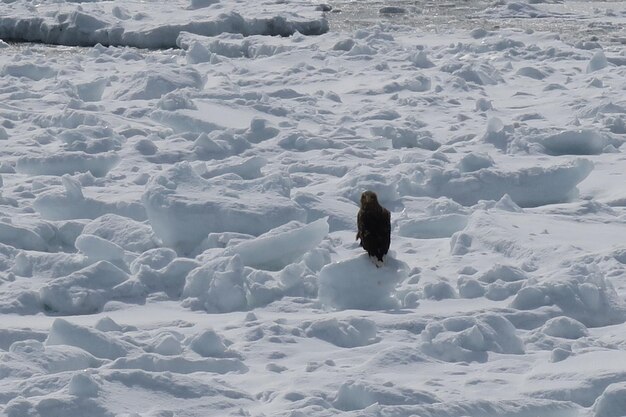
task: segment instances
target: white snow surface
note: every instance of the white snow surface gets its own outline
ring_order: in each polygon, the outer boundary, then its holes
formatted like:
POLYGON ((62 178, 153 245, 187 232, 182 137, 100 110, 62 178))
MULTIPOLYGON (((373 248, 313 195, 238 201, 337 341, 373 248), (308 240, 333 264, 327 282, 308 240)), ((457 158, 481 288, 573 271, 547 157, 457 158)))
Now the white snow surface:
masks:
MULTIPOLYGON (((302 0, 270 1, 181 0, 177 1, 13 1, 0 1, 0 415, 10 417, 330 416, 363 417, 617 417, 626 415, 626 158, 622 156, 626 134, 626 2, 495 1, 479 15, 505 24, 432 30, 386 23, 340 31, 329 28, 322 11, 332 7, 302 0), (374 263, 355 240, 359 195, 374 190, 392 215, 392 244, 382 266, 374 263), (598 38, 558 31, 571 24, 594 30, 598 38)), ((420 12, 415 5, 374 4, 386 21, 420 12)))

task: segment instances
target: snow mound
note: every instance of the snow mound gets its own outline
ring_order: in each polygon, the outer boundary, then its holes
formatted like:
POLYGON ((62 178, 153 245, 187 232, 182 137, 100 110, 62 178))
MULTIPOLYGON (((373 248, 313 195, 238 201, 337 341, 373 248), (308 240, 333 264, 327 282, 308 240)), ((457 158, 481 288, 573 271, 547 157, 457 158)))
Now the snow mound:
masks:
POLYGON ((565 131, 559 133, 538 138, 537 142, 541 144, 549 155, 595 155, 603 153, 607 146, 619 147, 621 142, 611 139, 608 134, 602 133, 596 130, 582 129, 581 130, 565 131))
POLYGON ((135 73, 132 78, 123 84, 123 88, 116 93, 116 98, 123 100, 147 100, 160 98, 166 94, 179 89, 185 88, 201 90, 205 81, 198 71, 192 68, 186 68, 179 70, 166 70, 155 73, 151 71, 139 72, 135 73))
POLYGON ((525 385, 527 386, 525 394, 538 398, 543 398, 555 401, 570 401, 585 407, 593 407, 594 416, 604 412, 608 416, 622 416, 624 409, 619 407, 623 402, 623 384, 626 373, 624 351, 601 348, 597 348, 592 350, 580 352, 560 361, 544 364, 533 369, 526 378, 525 385))
POLYGON ((570 402, 528 398, 513 400, 489 400, 475 399, 459 401, 451 401, 435 402, 430 404, 395 406, 381 406, 374 404, 363 411, 372 412, 381 415, 393 415, 429 417, 456 417, 461 416, 466 417, 499 417, 503 416, 520 417, 531 416, 554 417, 576 417, 580 415, 580 408, 570 402))
POLYGON ((542 0, 536 1, 520 2, 513 1, 509 2, 497 2, 491 7, 485 10, 485 14, 500 18, 545 18, 558 15, 556 12, 549 12, 531 5, 533 3, 542 3, 542 0))
POLYGON ((93 377, 88 374, 84 373, 77 373, 72 377, 68 386, 68 390, 69 394, 74 395, 80 397, 96 397, 100 389, 99 384, 95 381, 93 377))
POLYGON ((37 331, 29 330, 14 329, 10 328, 0 329, 0 350, 9 350, 9 348, 13 343, 25 340, 35 340, 40 342, 46 339, 46 333, 37 331))
POLYGON ((177 40, 178 45, 183 49, 187 51, 187 60, 193 62, 207 62, 211 60, 211 56, 216 55, 231 58, 254 58, 266 56, 271 56, 291 50, 294 46, 288 46, 279 39, 271 38, 263 36, 250 36, 246 37, 228 34, 212 38, 185 33, 181 33, 177 40))
POLYGON ((524 281, 528 279, 528 275, 522 270, 518 268, 514 267, 508 265, 496 264, 478 278, 481 281, 487 283, 493 283, 499 280, 506 282, 524 281))
MULTIPOLYGON (((555 305, 562 311, 563 315, 571 318, 589 327, 605 326, 618 323, 623 323, 626 319, 626 306, 618 295, 610 282, 595 265, 586 265, 581 263, 570 268, 565 277, 561 273, 539 283, 529 283, 520 290, 510 304, 514 308, 522 310, 530 310, 547 305, 555 305)), ((570 323, 568 327, 578 328, 570 323)), ((579 328, 579 333, 585 331, 579 328)))
POLYGON ((207 181, 197 174, 188 163, 178 163, 167 173, 151 179, 142 198, 150 222, 155 233, 166 245, 184 253, 189 253, 212 232, 223 232, 227 231, 258 235, 292 220, 305 221, 306 212, 289 198, 289 189, 286 181, 283 177, 273 176, 249 181, 236 178, 220 177, 207 181))
POLYGON ((211 164, 210 166, 206 166, 206 170, 200 174, 204 178, 210 178, 229 173, 233 173, 247 180, 258 178, 262 177, 261 168, 268 162, 265 158, 255 156, 243 159, 235 157, 222 164, 211 164))
POLYGON ((130 357, 120 357, 107 366, 113 369, 139 369, 151 372, 168 372, 184 374, 188 374, 196 372, 207 372, 221 374, 225 374, 230 372, 245 373, 248 369, 243 362, 237 359, 226 358, 226 359, 207 358, 199 359, 190 359, 180 356, 176 356, 170 357, 152 353, 145 353, 130 357))
POLYGON ((326 265, 319 273, 319 299, 322 304, 339 309, 352 309, 373 310, 394 308, 399 305, 394 290, 396 285, 408 278, 408 265, 387 255, 383 266, 378 269, 366 253, 355 258, 326 265))
POLYGON ((440 300, 453 298, 457 298, 456 293, 453 288, 448 282, 442 281, 436 282, 430 282, 425 284, 423 288, 423 294, 425 298, 435 300, 440 300))
POLYGON ((462 298, 475 298, 483 296, 489 300, 500 301, 517 294, 528 278, 525 272, 517 268, 505 265, 496 264, 488 271, 476 278, 471 276, 462 275, 458 278, 457 283, 459 294, 462 298))
POLYGON ((189 339, 189 348, 203 357, 220 357, 227 356, 227 347, 224 343, 223 338, 213 330, 207 330, 189 339))
POLYGON ((110 359, 121 358, 140 349, 131 344, 117 339, 106 333, 90 328, 71 323, 63 319, 55 319, 51 327, 50 332, 45 342, 46 346, 61 345, 67 345, 76 347, 88 352, 97 358, 110 359))
POLYGON ((556 317, 547 321, 541 329, 544 333, 550 336, 571 339, 577 339, 588 335, 589 333, 586 327, 578 321, 567 317, 556 317))
POLYGON ((593 162, 583 159, 577 159, 567 164, 545 168, 536 167, 519 169, 518 171, 506 172, 491 168, 481 169, 474 172, 462 173, 456 171, 433 169, 422 183, 411 184, 408 194, 423 195, 435 197, 446 196, 461 204, 468 206, 476 204, 480 200, 491 200, 498 201, 507 193, 513 201, 521 207, 531 207, 567 201, 577 192, 576 185, 586 178, 593 169, 593 162))
POLYGON ((305 334, 309 337, 315 337, 333 344, 340 347, 349 348, 368 345, 376 342, 380 339, 376 337, 377 329, 376 325, 372 320, 361 318, 351 318, 344 320, 339 320, 334 318, 315 321, 305 328, 305 334))
POLYGON ((334 407, 343 411, 362 410, 373 404, 377 403, 381 405, 400 405, 431 404, 441 402, 436 396, 428 392, 393 386, 388 387, 374 384, 364 381, 347 381, 341 385, 333 402, 334 407))
POLYGON ((626 410, 626 382, 612 383, 606 388, 600 397, 596 401, 593 406, 594 414, 595 417, 620 417, 624 415, 624 410, 626 410))
POLYGON ((69 371, 73 371, 98 367, 104 362, 82 349, 70 346, 47 346, 36 340, 28 339, 26 340, 14 342, 8 350, 10 352, 2 355, 3 362, 7 367, 11 367, 19 361, 26 363, 32 376, 33 373, 45 374, 54 374, 69 371))
POLYGON ((446 72, 450 72, 455 76, 467 82, 481 86, 490 85, 495 85, 503 81, 503 79, 498 70, 488 63, 484 62, 477 64, 462 64, 464 65, 448 64, 443 66, 442 70, 446 72))
POLYGON ((323 218, 306 225, 302 225, 297 222, 292 222, 282 226, 278 229, 274 229, 254 239, 240 243, 227 249, 226 254, 238 254, 244 265, 258 269, 279 270, 301 258, 303 254, 316 247, 325 238, 329 231, 328 218, 323 218))
POLYGON ((524 354, 524 346, 522 341, 515 333, 515 327, 504 317, 490 313, 473 316, 461 316, 445 319, 439 322, 429 323, 421 334, 423 342, 422 348, 424 352, 436 358, 449 362, 483 362, 487 360, 489 351, 497 353, 524 354))

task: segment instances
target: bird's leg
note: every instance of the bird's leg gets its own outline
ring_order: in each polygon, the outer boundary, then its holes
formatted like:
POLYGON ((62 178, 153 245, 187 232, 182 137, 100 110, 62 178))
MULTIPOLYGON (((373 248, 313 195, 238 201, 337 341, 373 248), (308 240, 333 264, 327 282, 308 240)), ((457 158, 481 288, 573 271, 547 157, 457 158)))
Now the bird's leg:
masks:
POLYGON ((377 259, 377 256, 373 255, 369 255, 369 258, 376 267, 379 268, 383 265, 383 262, 377 259))

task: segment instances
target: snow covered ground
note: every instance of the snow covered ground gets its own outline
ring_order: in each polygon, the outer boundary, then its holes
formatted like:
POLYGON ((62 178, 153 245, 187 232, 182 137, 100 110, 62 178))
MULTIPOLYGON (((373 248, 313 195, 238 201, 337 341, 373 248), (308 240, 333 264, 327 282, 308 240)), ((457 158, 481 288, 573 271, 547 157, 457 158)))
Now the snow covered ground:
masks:
MULTIPOLYGON (((325 22, 339 17, 309 1, 47 2, 17 1, 0 4, 0 53, 0 414, 8 416, 171 416, 614 417, 626 415, 626 161, 626 54, 623 46, 626 2, 499 2, 473 13, 479 23, 426 28, 384 23, 338 30, 325 22), (355 241, 358 196, 369 188, 392 213, 392 246, 383 268, 376 268, 355 241), (57 47, 19 41, 52 42, 57 47)), ((413 14, 387 8, 383 14, 413 14)))

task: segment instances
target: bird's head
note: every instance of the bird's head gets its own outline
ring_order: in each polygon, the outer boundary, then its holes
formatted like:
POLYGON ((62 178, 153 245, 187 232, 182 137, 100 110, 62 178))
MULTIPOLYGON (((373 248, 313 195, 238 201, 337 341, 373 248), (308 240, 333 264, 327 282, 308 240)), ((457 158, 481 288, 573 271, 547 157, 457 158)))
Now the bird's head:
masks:
POLYGON ((360 199, 360 203, 362 208, 371 207, 375 207, 379 205, 376 193, 372 191, 367 191, 363 192, 360 199))

